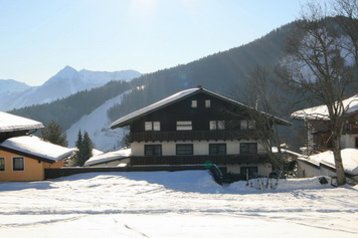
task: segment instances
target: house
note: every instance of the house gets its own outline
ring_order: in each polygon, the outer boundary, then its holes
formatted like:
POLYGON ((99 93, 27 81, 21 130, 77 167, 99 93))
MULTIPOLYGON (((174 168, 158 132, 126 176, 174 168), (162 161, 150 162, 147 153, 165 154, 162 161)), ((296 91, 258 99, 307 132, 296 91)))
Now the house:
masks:
POLYGON ((130 131, 129 137, 131 152, 129 166, 167 165, 171 166, 182 165, 201 165, 213 163, 229 173, 254 176, 258 175, 267 176, 273 169, 268 154, 265 149, 264 141, 268 139, 261 135, 256 128, 256 121, 251 118, 264 118, 269 121, 271 126, 275 123, 282 125, 290 125, 287 121, 256 110, 241 103, 229 98, 200 87, 181 91, 146 107, 142 108, 120 118, 111 124, 111 128, 123 127, 128 126, 130 131))
MULTIPOLYGON (((323 105, 313 107, 296 111, 291 114, 292 118, 303 120, 305 124, 307 131, 307 152, 310 153, 314 152, 325 151, 331 148, 332 146, 330 139, 331 132, 328 127, 329 117, 327 106, 323 105)), ((346 124, 345 124, 341 140, 341 148, 358 148, 358 94, 346 99, 342 101, 346 112, 346 124)))
MULTIPOLYGON (((335 166, 333 152, 331 151, 332 145, 330 139, 331 132, 328 127, 329 119, 327 107, 324 105, 314 107, 300 110, 291 114, 291 117, 298 119, 304 120, 307 131, 307 144, 303 152, 303 155, 297 157, 297 173, 299 177, 328 176, 335 176, 335 166)), ((342 148, 341 153, 343 165, 347 178, 358 182, 358 94, 344 100, 343 103, 346 113, 345 118, 346 124, 344 125, 342 137, 340 142, 342 148)))
POLYGON ((48 168, 58 168, 63 167, 64 161, 65 159, 70 157, 75 153, 76 149, 71 149, 56 145, 46 142, 39 138, 30 134, 36 130, 44 127, 42 123, 33 120, 3 112, 0 112, 0 181, 29 181, 44 180, 44 170, 48 168))

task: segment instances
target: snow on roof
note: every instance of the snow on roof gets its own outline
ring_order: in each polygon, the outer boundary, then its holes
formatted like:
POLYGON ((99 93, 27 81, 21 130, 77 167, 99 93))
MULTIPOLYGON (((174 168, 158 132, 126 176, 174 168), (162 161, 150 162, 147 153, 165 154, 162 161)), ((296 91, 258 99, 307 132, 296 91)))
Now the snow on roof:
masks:
POLYGON ((129 148, 125 149, 121 149, 116 151, 106 153, 98 154, 100 155, 95 155, 90 158, 85 162, 85 166, 89 166, 102 163, 109 162, 115 160, 124 159, 129 157, 130 155, 131 157, 131 149, 129 148))
POLYGON ((37 129, 44 128, 44 125, 40 122, 23 117, 0 111, 0 133, 3 132, 9 132, 25 130, 32 130, 37 129))
POLYGON ((2 147, 17 151, 26 155, 31 155, 50 162, 54 162, 59 161, 68 157, 72 155, 78 149, 72 148, 68 148, 53 144, 49 142, 44 141, 38 137, 34 136, 22 136, 18 137, 13 137, 6 140, 0 144, 0 147, 2 147))
MULTIPOLYGON (((111 124, 111 128, 114 128, 126 125, 129 122, 141 116, 143 116, 154 111, 164 107, 170 104, 201 91, 213 96, 229 102, 239 106, 241 106, 251 110, 256 110, 246 105, 227 97, 221 95, 200 87, 192 88, 183 90, 161 100, 152 104, 135 111, 124 116, 120 118, 111 124)), ((290 125, 290 123, 282 119, 263 112, 257 111, 264 115, 272 118, 278 122, 283 124, 290 125)))
MULTIPOLYGON (((358 149, 348 148, 341 150, 341 153, 343 165, 345 172, 354 175, 358 175, 358 149)), ((332 151, 326 151, 321 153, 309 156, 304 156, 297 158, 299 159, 313 164, 317 166, 321 164, 323 164, 332 168, 335 168, 334 156, 332 151)))
POLYGON ((200 88, 193 88, 185 90, 184 90, 174 94, 159 101, 128 114, 120 118, 111 124, 111 128, 112 128, 124 125, 124 123, 140 116, 143 115, 147 114, 164 106, 171 103, 176 101, 189 95, 200 90, 200 88))
MULTIPOLYGON (((326 105, 319 105, 321 106, 317 106, 309 108, 296 111, 291 114, 292 119, 293 118, 301 119, 316 120, 329 120, 329 116, 328 109, 326 105)), ((353 96, 344 100, 343 99, 343 103, 345 110, 348 114, 351 113, 358 111, 358 94, 357 94, 353 96)))

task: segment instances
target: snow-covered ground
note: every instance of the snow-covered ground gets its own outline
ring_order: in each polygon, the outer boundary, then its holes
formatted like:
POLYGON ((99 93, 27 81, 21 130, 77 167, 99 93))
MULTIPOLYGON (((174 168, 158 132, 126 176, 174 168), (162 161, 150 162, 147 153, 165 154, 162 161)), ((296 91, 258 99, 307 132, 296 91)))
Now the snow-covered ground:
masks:
POLYGON ((184 172, 165 172, 97 173, 80 174, 50 181, 18 183, 0 183, 0 237, 7 237, 115 237, 284 237, 358 237, 358 187, 333 188, 328 185, 319 185, 318 178, 280 181, 276 190, 257 190, 246 186, 246 182, 238 182, 226 187, 222 187, 214 183, 207 171, 186 171, 184 172))

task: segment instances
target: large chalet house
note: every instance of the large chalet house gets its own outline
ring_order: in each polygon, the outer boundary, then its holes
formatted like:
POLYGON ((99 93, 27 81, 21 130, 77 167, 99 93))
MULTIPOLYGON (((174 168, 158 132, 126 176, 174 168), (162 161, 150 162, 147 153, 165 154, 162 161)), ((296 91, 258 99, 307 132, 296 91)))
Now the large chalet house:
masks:
POLYGON ((129 136, 131 152, 129 166, 168 165, 172 166, 181 165, 203 165, 207 163, 214 163, 228 173, 255 176, 259 175, 266 176, 273 171, 273 167, 263 142, 269 139, 261 135, 256 128, 256 121, 251 118, 264 118, 269 121, 270 128, 274 123, 282 125, 290 125, 287 121, 256 110, 241 103, 203 88, 199 87, 181 91, 146 107, 142 108, 120 118, 111 124, 112 128, 129 126, 130 132, 129 136))
MULTIPOLYGON (((331 132, 328 126, 329 120, 329 115, 327 107, 324 105, 308 108, 297 111, 291 114, 292 118, 303 120, 307 131, 307 140, 306 145, 303 150, 303 155, 298 157, 298 177, 309 177, 322 175, 335 176, 335 166, 331 140, 330 138, 331 132)), ((352 179, 358 182, 358 94, 344 100, 343 101, 343 105, 345 109, 345 123, 340 143, 342 148, 341 153, 343 165, 347 177, 352 179)))
POLYGON ((45 126, 40 122, 4 112, 0 112, 0 181, 28 181, 45 180, 45 169, 63 167, 64 163, 64 160, 70 157, 75 153, 76 149, 65 148, 45 141, 31 134, 37 130, 42 128, 45 126))

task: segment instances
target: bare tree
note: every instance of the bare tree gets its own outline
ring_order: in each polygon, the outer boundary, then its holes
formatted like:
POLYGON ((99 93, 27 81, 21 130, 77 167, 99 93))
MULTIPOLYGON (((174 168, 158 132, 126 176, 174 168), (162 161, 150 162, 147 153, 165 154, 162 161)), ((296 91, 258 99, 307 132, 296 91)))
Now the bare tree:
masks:
POLYGON ((338 17, 334 18, 340 26, 344 34, 345 39, 343 46, 346 51, 350 53, 355 61, 355 62, 358 67, 358 0, 335 0, 334 5, 334 9, 335 13, 338 17))
POLYGON ((256 110, 249 111, 249 116, 255 123, 255 128, 254 132, 257 138, 262 138, 261 142, 271 161, 275 169, 282 171, 284 168, 283 164, 284 164, 281 154, 281 139, 278 132, 277 124, 281 123, 272 116, 276 114, 275 109, 278 105, 276 100, 274 98, 274 91, 270 85, 270 81, 268 78, 270 74, 268 70, 263 67, 258 65, 248 74, 246 97, 249 105, 256 109, 256 110), (273 153, 272 149, 274 146, 278 149, 277 153, 273 153), (263 117, 262 113, 267 115, 263 117), (259 110, 261 113, 257 113, 259 110))
POLYGON ((290 76, 288 80, 290 84, 295 86, 301 90, 307 91, 318 102, 327 106, 329 117, 329 126, 331 133, 331 137, 333 148, 338 185, 346 184, 345 175, 342 161, 340 141, 343 129, 346 110, 342 102, 345 97, 345 92, 352 80, 351 52, 347 52, 347 38, 343 37, 339 32, 340 26, 327 13, 327 8, 317 3, 311 3, 306 6, 307 10, 302 20, 297 24, 297 28, 300 34, 296 34, 291 37, 288 43, 287 51, 289 55, 284 63, 287 70, 290 76))

